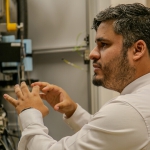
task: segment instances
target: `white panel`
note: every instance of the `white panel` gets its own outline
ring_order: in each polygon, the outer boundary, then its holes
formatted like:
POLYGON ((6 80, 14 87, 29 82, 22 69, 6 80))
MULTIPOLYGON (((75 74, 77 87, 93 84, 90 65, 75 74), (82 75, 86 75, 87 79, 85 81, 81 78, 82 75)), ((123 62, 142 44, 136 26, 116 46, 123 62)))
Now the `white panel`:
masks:
POLYGON ((110 1, 112 0, 104 0, 106 1, 102 0, 97 0, 97 12, 98 12, 107 8, 110 6, 110 1))
POLYGON ((43 0, 45 1, 39 0, 29 0, 28 3, 28 7, 29 29, 29 36, 33 41, 33 50, 36 49, 45 49, 63 47, 71 47, 76 45, 76 39, 79 34, 82 33, 79 39, 78 44, 79 44, 84 41, 83 40, 86 34, 86 0, 43 0))
POLYGON ((116 6, 114 5, 123 4, 138 3, 141 3, 145 5, 146 5, 146 0, 111 0, 111 5, 116 6))

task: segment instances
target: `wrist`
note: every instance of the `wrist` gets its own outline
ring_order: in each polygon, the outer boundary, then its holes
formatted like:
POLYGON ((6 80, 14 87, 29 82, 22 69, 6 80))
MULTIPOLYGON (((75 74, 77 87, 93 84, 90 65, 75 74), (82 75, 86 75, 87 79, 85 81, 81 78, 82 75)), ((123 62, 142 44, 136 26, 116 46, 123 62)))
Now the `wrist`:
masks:
POLYGON ((21 111, 21 113, 26 110, 29 109, 33 108, 31 107, 27 108, 26 108, 21 111))
POLYGON ((73 115, 77 108, 77 104, 75 102, 71 111, 65 113, 66 118, 69 118, 73 115))

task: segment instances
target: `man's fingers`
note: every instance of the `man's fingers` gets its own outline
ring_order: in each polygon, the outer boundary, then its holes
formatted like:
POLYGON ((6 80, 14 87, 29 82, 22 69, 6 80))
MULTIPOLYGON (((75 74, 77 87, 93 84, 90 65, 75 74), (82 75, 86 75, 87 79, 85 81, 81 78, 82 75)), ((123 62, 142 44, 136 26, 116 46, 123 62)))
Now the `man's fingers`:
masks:
POLYGON ((37 86, 41 87, 39 88, 42 89, 48 85, 48 83, 44 82, 35 82, 31 84, 32 87, 37 86))
POLYGON ((18 105, 18 101, 10 96, 6 94, 3 95, 3 96, 5 100, 6 100, 11 103, 14 107, 17 107, 18 105))
POLYGON ((39 86, 41 91, 45 93, 49 92, 50 91, 55 90, 56 87, 57 90, 58 86, 57 89, 56 86, 48 83, 46 82, 36 82, 31 84, 32 87, 37 86, 39 86))
POLYGON ((49 84, 45 82, 35 82, 31 84, 32 87, 37 86, 39 86, 41 91, 44 89, 42 88, 44 88, 49 84))
POLYGON ((32 93, 37 94, 39 94, 40 90, 39 86, 34 86, 32 89, 32 93))
POLYGON ((15 92, 18 98, 21 98, 22 96, 23 95, 19 85, 17 85, 19 84, 15 85, 14 90, 15 88, 15 92))
POLYGON ((24 96, 26 94, 27 96, 30 92, 25 82, 22 82, 21 85, 21 90, 24 96))

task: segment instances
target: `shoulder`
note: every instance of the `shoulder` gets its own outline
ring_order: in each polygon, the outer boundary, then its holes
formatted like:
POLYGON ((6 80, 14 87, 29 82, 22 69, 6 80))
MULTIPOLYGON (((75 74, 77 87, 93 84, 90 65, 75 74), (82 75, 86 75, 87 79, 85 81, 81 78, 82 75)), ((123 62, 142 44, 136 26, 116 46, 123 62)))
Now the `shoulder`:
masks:
POLYGON ((93 121, 98 121, 98 124, 101 124, 99 125, 109 129, 127 129, 132 129, 137 127, 137 131, 138 129, 140 124, 141 128, 145 128, 145 124, 143 118, 135 108, 131 105, 125 101, 124 101, 120 99, 116 99, 103 106, 93 117, 93 121), (137 125, 138 122, 138 127, 137 125))
POLYGON ((107 140, 111 146, 115 143, 117 148, 119 149, 126 148, 126 149, 136 147, 135 149, 139 149, 144 142, 145 144, 145 141, 148 141, 148 131, 145 123, 142 116, 128 103, 124 101, 116 99, 112 101, 107 104, 96 113, 88 124, 87 126, 89 126, 91 132, 96 138, 96 136, 101 138, 100 139, 105 141, 107 138, 107 140))

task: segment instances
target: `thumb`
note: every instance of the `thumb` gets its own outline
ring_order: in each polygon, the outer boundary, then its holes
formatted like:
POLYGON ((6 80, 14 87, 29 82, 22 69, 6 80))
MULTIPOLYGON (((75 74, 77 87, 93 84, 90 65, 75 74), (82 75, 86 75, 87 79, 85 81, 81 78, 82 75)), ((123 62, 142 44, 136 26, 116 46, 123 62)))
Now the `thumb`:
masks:
POLYGON ((59 111, 57 110, 63 109, 64 106, 63 101, 59 103, 54 106, 54 110, 59 111))
POLYGON ((54 109, 56 111, 58 111, 59 110, 59 106, 56 106, 55 104, 54 109))

